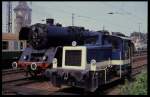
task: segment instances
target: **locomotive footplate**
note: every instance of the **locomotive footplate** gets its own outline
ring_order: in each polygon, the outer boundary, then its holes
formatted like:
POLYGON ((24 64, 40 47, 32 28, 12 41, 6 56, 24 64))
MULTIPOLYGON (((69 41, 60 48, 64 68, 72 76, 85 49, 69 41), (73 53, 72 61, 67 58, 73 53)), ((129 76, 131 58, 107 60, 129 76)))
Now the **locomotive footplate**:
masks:
POLYGON ((34 77, 38 75, 43 75, 43 73, 45 70, 49 65, 45 63, 41 62, 26 62, 18 61, 20 62, 16 62, 16 66, 15 64, 16 68, 23 69, 26 71, 26 75, 27 77, 29 73, 32 77, 34 77))
POLYGON ((40 69, 44 69, 48 67, 48 64, 41 62, 18 62, 18 68, 23 68, 27 69, 27 67, 30 67, 32 70, 32 67, 35 69, 42 68, 40 69), (33 66, 31 66, 32 64, 33 66))

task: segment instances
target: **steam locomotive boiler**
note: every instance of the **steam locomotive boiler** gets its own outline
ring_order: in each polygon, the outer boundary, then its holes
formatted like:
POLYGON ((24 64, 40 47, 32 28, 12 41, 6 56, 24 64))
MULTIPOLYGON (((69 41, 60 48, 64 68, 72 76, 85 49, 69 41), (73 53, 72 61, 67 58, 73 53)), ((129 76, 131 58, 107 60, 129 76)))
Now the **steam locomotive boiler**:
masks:
MULTIPOLYGON (((57 57, 59 59, 63 58, 62 57, 62 47, 71 45, 72 41, 76 41, 78 44, 79 45, 83 45, 88 43, 91 44, 96 41, 97 41, 99 37, 97 33, 87 30, 82 27, 68 26, 70 27, 62 27, 62 25, 58 24, 54 25, 54 20, 52 19, 47 19, 47 20, 46 24, 37 23, 37 24, 32 25, 29 27, 24 27, 20 30, 20 34, 19 38, 22 40, 27 40, 28 42, 27 48, 24 50, 20 58, 17 62, 13 62, 12 65, 12 66, 14 69, 19 68, 25 69, 28 75, 29 74, 32 76, 36 76, 39 74, 40 74, 44 73, 45 69, 50 68, 52 67, 52 63, 53 59, 57 57)), ((59 61, 60 63, 62 62, 60 61, 59 61)))

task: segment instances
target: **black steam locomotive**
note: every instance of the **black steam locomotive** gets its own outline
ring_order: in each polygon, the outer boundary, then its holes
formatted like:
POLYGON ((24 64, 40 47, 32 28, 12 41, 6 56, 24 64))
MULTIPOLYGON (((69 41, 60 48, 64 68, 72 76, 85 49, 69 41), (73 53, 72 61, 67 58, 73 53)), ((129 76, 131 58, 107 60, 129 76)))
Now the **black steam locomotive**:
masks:
POLYGON ((24 68, 31 76, 35 76, 38 74, 43 74, 50 79, 53 85, 57 86, 66 85, 84 88, 86 90, 90 91, 94 91, 100 86, 111 82, 117 79, 126 78, 124 77, 131 78, 132 58, 133 54, 134 46, 130 39, 123 35, 114 33, 111 35, 106 31, 90 31, 83 28, 85 27, 74 27, 76 26, 63 27, 59 24, 55 25, 53 19, 48 19, 46 24, 35 24, 30 27, 26 27, 22 28, 20 38, 28 40, 29 45, 22 54, 18 62, 13 62, 13 68, 24 68))
MULTIPOLYGON (((29 74, 32 76, 36 76, 37 74, 41 74, 46 70, 44 69, 51 68, 52 66, 52 61, 54 58, 61 59, 62 57, 62 52, 63 46, 71 46, 72 42, 72 41, 76 41, 78 44, 79 45, 90 44, 95 43, 98 38, 98 33, 101 37, 101 33, 89 31, 89 30, 84 29, 84 27, 78 27, 74 26, 64 27, 63 28, 61 24, 58 24, 54 25, 54 20, 52 19, 47 19, 46 24, 42 24, 38 23, 33 25, 29 27, 24 27, 21 29, 19 39, 22 40, 27 40, 28 42, 27 48, 24 50, 20 58, 17 62, 13 62, 12 65, 13 68, 22 68, 26 70, 28 75, 29 74)), ((60 62, 61 64, 61 61, 60 62)))

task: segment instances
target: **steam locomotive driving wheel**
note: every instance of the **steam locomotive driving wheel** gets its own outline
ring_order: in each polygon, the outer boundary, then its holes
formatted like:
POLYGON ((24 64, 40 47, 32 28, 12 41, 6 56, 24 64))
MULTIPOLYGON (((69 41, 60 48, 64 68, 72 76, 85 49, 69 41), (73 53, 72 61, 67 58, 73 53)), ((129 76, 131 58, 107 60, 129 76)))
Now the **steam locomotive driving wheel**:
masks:
POLYGON ((32 77, 37 77, 37 73, 35 69, 35 71, 31 70, 30 66, 28 66, 26 72, 26 76, 30 75, 32 77))

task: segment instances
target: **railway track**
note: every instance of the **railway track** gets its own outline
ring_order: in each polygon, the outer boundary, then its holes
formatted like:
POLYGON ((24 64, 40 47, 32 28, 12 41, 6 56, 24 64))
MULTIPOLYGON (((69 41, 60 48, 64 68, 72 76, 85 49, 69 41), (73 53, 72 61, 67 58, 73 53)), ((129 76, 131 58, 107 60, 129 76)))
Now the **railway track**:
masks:
POLYGON ((133 57, 142 56, 147 55, 147 52, 143 53, 134 53, 133 57))
POLYGON ((143 53, 142 56, 136 56, 132 58, 133 65, 132 66, 132 75, 135 76, 135 75, 140 73, 143 68, 145 68, 145 67, 147 64, 147 54, 143 53))
POLYGON ((134 66, 132 68, 132 75, 134 76, 140 73, 141 73, 142 69, 146 68, 147 66, 147 61, 143 61, 143 60, 140 62, 135 62, 134 66))
POLYGON ((142 69, 144 69, 146 65, 147 64, 143 64, 143 65, 132 68, 132 76, 134 76, 140 73, 141 73, 142 69))
MULTIPOLYGON (((13 93, 15 94, 13 95, 30 95, 28 94, 33 95, 98 95, 96 94, 101 95, 106 95, 113 91, 114 94, 114 91, 117 95, 118 91, 117 93, 117 88, 115 88, 120 82, 121 81, 116 81, 112 83, 114 84, 110 84, 106 86, 104 87, 106 88, 99 88, 96 92, 92 93, 85 92, 83 89, 77 88, 72 87, 60 88, 53 87, 53 85, 49 85, 51 84, 47 81, 43 81, 39 82, 38 80, 26 79, 22 79, 22 80, 11 82, 12 84, 7 85, 3 86, 5 87, 5 90, 9 90, 9 92, 4 92, 4 94, 13 93), (40 90, 40 86, 43 86, 41 87, 45 89, 41 89, 40 90), (48 88, 45 87, 49 86, 48 87, 48 88)), ((134 74, 134 77, 136 74, 138 73, 134 74)), ((140 66, 139 67, 140 69, 140 66)))
POLYGON ((7 70, 2 70, 2 75, 6 75, 16 73, 26 72, 22 69, 5 69, 7 70))
MULTIPOLYGON (((107 95, 112 94, 109 92, 116 93, 117 95, 118 91, 117 88, 115 88, 120 82, 121 81, 117 81, 110 85, 108 85, 103 88, 98 89, 96 92, 92 93, 85 92, 83 89, 71 87, 64 86, 61 88, 57 88, 52 85, 51 84, 48 80, 43 79, 39 80, 30 78, 25 78, 25 77, 23 78, 19 78, 15 80, 12 80, 12 79, 8 81, 8 80, 3 82, 2 87, 2 94, 5 95, 13 94, 14 95, 46 95, 98 95, 107 95), (113 91, 115 92, 112 92, 113 91)), ((133 73, 132 71, 132 76, 134 76, 140 73, 142 69, 146 66, 146 62, 142 60, 146 59, 147 56, 137 56, 132 58, 134 63, 132 67, 133 73)), ((16 75, 20 73, 18 72, 17 74, 14 70, 12 75, 11 70, 7 70, 9 71, 4 71, 3 76, 7 76, 7 77, 11 75, 14 76, 18 76, 16 75)))

